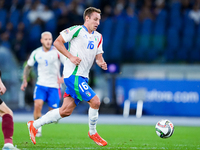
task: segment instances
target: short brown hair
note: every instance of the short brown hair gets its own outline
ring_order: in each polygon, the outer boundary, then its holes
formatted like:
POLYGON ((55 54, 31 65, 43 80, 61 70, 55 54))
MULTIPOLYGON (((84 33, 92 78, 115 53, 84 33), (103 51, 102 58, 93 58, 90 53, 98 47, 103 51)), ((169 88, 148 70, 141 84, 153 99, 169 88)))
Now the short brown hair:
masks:
POLYGON ((89 8, 85 9, 83 16, 84 22, 87 15, 89 17, 90 19, 90 17, 93 12, 97 12, 97 13, 101 14, 101 10, 94 7, 87 7, 89 8))

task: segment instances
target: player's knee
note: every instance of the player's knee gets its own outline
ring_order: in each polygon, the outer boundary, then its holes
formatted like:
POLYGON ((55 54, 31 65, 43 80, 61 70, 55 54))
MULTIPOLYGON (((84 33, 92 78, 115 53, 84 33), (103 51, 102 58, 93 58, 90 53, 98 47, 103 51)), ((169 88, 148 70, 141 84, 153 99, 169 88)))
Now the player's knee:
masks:
POLYGON ((99 108, 100 106, 100 101, 96 101, 95 103, 95 107, 99 108))
POLYGON ((42 105, 35 103, 34 106, 35 111, 41 111, 42 109, 42 105))
POLYGON ((66 110, 60 110, 60 116, 62 117, 66 117, 71 115, 72 113, 72 111, 66 110))
POLYGON ((11 109, 3 102, 2 101, 1 106, 0 115, 1 117, 6 114, 11 114, 9 115, 13 116, 13 113, 11 109))
POLYGON ((6 114, 8 114, 12 116, 13 118, 13 111, 11 109, 7 109, 6 111, 2 113, 1 117, 6 114))
POLYGON ((11 110, 7 113, 10 114, 13 118, 13 111, 10 109, 11 110))
POLYGON ((96 99, 95 101, 94 99, 90 105, 90 107, 94 108, 95 109, 99 109, 100 105, 100 100, 96 99))

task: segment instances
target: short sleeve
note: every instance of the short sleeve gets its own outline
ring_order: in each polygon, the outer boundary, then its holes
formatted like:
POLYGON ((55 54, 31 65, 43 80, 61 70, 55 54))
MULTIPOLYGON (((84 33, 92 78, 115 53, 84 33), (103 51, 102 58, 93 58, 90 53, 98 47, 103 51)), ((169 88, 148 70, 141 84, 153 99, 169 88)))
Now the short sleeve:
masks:
POLYGON ((76 32, 80 27, 81 26, 73 26, 71 27, 66 29, 60 32, 60 34, 63 38, 66 43, 70 41, 71 41, 71 40, 74 36, 74 35, 76 32))
POLYGON ((100 35, 100 39, 97 47, 97 54, 104 53, 103 49, 102 48, 103 39, 102 35, 100 35))
POLYGON ((27 63, 29 66, 33 66, 34 65, 36 61, 35 57, 36 55, 36 51, 33 51, 30 56, 27 62, 27 63))

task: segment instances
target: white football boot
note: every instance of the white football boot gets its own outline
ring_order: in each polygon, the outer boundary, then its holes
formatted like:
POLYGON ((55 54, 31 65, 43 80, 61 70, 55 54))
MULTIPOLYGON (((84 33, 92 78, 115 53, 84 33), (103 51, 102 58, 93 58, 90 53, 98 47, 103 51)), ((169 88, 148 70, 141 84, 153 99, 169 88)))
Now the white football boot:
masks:
POLYGON ((14 148, 13 144, 9 143, 4 144, 4 147, 1 149, 4 150, 21 150, 19 149, 15 146, 14 148))

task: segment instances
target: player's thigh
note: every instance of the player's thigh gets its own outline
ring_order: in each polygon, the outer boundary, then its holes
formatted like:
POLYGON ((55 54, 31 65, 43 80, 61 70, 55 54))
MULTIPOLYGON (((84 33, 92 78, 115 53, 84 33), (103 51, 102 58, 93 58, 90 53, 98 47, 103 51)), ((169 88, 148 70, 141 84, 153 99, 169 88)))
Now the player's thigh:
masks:
POLYGON ((80 103, 78 102, 83 100, 87 102, 91 102, 88 104, 92 103, 91 104, 95 105, 97 104, 99 99, 98 98, 96 95, 96 94, 93 90, 88 84, 87 80, 84 80, 84 78, 80 78, 78 86, 77 90, 78 89, 76 92, 78 96, 77 97, 75 100, 75 103, 80 103), (89 101, 93 100, 92 101, 92 102, 89 101))
POLYGON ((84 101, 83 100, 88 102, 89 101, 93 98, 96 94, 88 84, 88 79, 80 76, 75 76, 73 75, 68 78, 65 78, 64 80, 67 87, 65 92, 68 94, 70 94, 70 96, 74 98, 76 105, 78 105, 80 101, 84 101))
POLYGON ((49 88, 48 91, 48 95, 47 100, 48 106, 54 109, 59 107, 60 106, 60 102, 59 89, 55 88, 49 88))
POLYGON ((1 118, 4 114, 11 114, 9 115, 13 116, 13 113, 11 109, 3 102, 0 104, 0 114, 1 118))
POLYGON ((59 108, 60 114, 62 117, 63 117, 71 115, 71 114, 76 106, 75 101, 74 103, 74 98, 73 98, 70 96, 66 97, 65 97, 63 101, 63 103, 60 109, 59 108))

